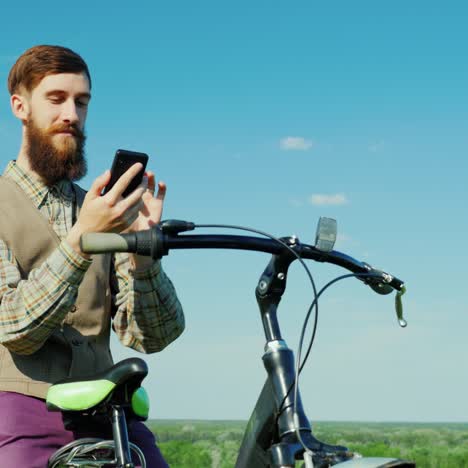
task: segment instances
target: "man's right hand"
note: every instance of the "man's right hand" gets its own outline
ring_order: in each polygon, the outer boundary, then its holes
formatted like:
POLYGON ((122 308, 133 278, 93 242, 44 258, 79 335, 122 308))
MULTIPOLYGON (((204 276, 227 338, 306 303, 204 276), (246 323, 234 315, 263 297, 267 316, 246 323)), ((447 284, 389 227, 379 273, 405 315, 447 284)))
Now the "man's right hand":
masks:
POLYGON ((142 183, 129 195, 125 198, 122 198, 122 194, 131 181, 143 167, 140 163, 136 163, 125 172, 118 180, 110 191, 101 197, 102 189, 109 183, 111 175, 109 169, 94 181, 83 202, 78 219, 70 231, 66 239, 73 249, 85 258, 90 258, 91 256, 82 252, 80 246, 80 238, 82 234, 90 232, 120 232, 128 228, 137 219, 142 201, 142 196, 146 188, 147 182, 145 178, 142 183))

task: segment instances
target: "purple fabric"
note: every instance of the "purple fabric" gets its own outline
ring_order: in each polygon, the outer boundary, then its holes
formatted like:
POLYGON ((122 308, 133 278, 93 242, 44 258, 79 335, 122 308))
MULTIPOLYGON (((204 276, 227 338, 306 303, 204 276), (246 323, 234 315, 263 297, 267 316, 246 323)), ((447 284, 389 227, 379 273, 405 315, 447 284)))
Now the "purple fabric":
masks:
MULTIPOLYGON (((0 468, 46 468, 48 459, 57 449, 78 438, 97 435, 76 434, 64 428, 61 413, 48 411, 43 400, 11 392, 0 392, 0 468)), ((155 443, 155 438, 151 432, 143 423, 135 422, 129 429, 129 440, 139 446, 145 455, 148 468, 164 468, 168 467, 155 443)))

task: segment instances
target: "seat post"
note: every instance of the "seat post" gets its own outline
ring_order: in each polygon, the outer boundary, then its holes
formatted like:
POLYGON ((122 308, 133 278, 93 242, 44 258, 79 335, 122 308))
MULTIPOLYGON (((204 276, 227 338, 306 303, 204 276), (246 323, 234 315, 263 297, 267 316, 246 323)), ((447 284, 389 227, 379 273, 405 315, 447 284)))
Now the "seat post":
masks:
POLYGON ((134 468, 134 464, 131 460, 130 444, 129 443, 125 413, 121 406, 112 406, 112 423, 113 435, 115 446, 115 455, 117 459, 117 468, 134 468))

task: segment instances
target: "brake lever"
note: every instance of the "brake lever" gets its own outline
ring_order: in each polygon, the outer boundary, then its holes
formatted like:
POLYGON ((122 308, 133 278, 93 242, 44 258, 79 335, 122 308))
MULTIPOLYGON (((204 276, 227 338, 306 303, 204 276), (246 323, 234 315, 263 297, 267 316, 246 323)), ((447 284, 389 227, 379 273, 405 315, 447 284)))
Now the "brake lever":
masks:
POLYGON ((395 304, 396 312, 399 324, 399 325, 403 328, 407 326, 407 322, 403 317, 403 309, 402 298, 403 294, 405 294, 406 290, 406 286, 402 286, 401 290, 397 291, 395 299, 395 304))

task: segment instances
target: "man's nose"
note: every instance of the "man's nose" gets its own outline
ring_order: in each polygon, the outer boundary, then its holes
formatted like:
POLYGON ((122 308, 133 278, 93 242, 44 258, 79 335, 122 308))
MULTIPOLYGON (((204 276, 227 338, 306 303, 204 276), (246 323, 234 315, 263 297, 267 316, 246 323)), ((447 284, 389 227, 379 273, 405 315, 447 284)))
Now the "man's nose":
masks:
POLYGON ((67 101, 63 103, 62 112, 62 121, 73 124, 79 122, 79 117, 76 104, 73 100, 67 100, 67 101))

